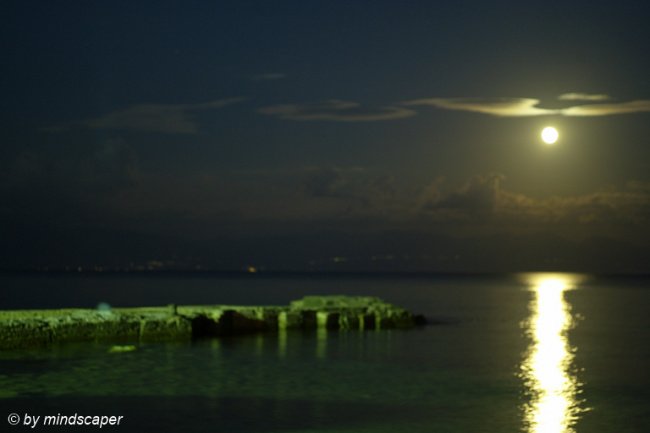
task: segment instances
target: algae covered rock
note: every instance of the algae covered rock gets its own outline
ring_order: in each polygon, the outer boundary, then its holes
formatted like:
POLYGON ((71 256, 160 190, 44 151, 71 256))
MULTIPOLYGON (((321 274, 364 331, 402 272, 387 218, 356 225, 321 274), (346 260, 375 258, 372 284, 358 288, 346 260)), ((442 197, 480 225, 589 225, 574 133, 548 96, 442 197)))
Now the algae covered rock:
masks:
POLYGON ((306 296, 302 299, 293 301, 290 304, 291 308, 298 309, 311 309, 318 310, 323 309, 358 308, 362 309, 369 308, 374 305, 388 305, 381 299, 377 297, 360 296, 329 295, 331 296, 306 296))

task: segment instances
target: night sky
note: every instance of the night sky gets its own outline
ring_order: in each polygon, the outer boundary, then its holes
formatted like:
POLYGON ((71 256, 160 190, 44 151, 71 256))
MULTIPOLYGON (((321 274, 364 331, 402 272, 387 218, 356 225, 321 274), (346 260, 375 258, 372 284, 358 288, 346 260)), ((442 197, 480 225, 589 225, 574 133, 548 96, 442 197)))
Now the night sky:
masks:
POLYGON ((3 1, 0 6, 2 45, 0 235, 2 268, 100 268, 131 267, 219 269, 409 271, 478 272, 529 271, 649 272, 650 246, 650 5, 645 1, 300 1, 165 1, 3 1), (539 136, 545 126, 557 127, 560 139, 551 146, 539 136))

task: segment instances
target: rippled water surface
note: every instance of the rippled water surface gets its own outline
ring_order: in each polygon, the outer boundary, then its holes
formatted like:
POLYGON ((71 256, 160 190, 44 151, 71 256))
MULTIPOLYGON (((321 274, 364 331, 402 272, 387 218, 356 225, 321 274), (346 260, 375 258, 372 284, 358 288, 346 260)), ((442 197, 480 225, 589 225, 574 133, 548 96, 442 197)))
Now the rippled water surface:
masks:
POLYGON ((141 344, 133 352, 107 353, 111 345, 95 344, 66 345, 37 351, 0 352, 0 406, 3 424, 9 414, 26 415, 123 415, 119 426, 104 426, 116 431, 333 432, 642 432, 650 425, 650 392, 647 306, 650 296, 647 279, 590 278, 586 276, 538 274, 494 277, 275 277, 271 278, 179 277, 3 277, 3 286, 32 295, 7 298, 7 308, 59 307, 62 298, 84 308, 106 301, 116 306, 215 303, 254 304, 282 304, 308 294, 376 295, 433 319, 437 324, 411 330, 270 333, 189 343, 141 344))

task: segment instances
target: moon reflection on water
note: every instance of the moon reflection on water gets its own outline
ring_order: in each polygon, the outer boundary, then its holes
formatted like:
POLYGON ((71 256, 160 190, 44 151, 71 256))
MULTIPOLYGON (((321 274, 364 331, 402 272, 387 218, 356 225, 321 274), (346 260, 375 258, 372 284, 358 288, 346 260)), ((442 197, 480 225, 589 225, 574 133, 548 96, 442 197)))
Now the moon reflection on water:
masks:
POLYGON ((569 433, 574 431, 573 427, 581 412, 587 410, 581 407, 581 402, 578 398, 580 384, 576 375, 574 360, 576 348, 570 345, 567 334, 574 325, 571 307, 564 298, 564 292, 575 288, 576 281, 572 281, 569 275, 536 274, 530 281, 534 296, 530 305, 531 315, 524 325, 531 342, 521 367, 521 374, 530 401, 524 407, 525 424, 529 433, 569 433))

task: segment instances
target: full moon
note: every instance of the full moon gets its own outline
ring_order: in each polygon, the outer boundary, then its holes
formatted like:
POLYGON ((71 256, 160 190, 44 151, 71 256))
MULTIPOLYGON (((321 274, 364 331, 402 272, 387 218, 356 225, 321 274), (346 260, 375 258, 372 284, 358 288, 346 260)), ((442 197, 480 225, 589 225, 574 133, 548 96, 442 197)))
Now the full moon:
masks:
POLYGON ((555 128, 551 127, 547 127, 542 131, 541 135, 544 142, 548 144, 552 144, 556 142, 559 136, 558 132, 555 128))

